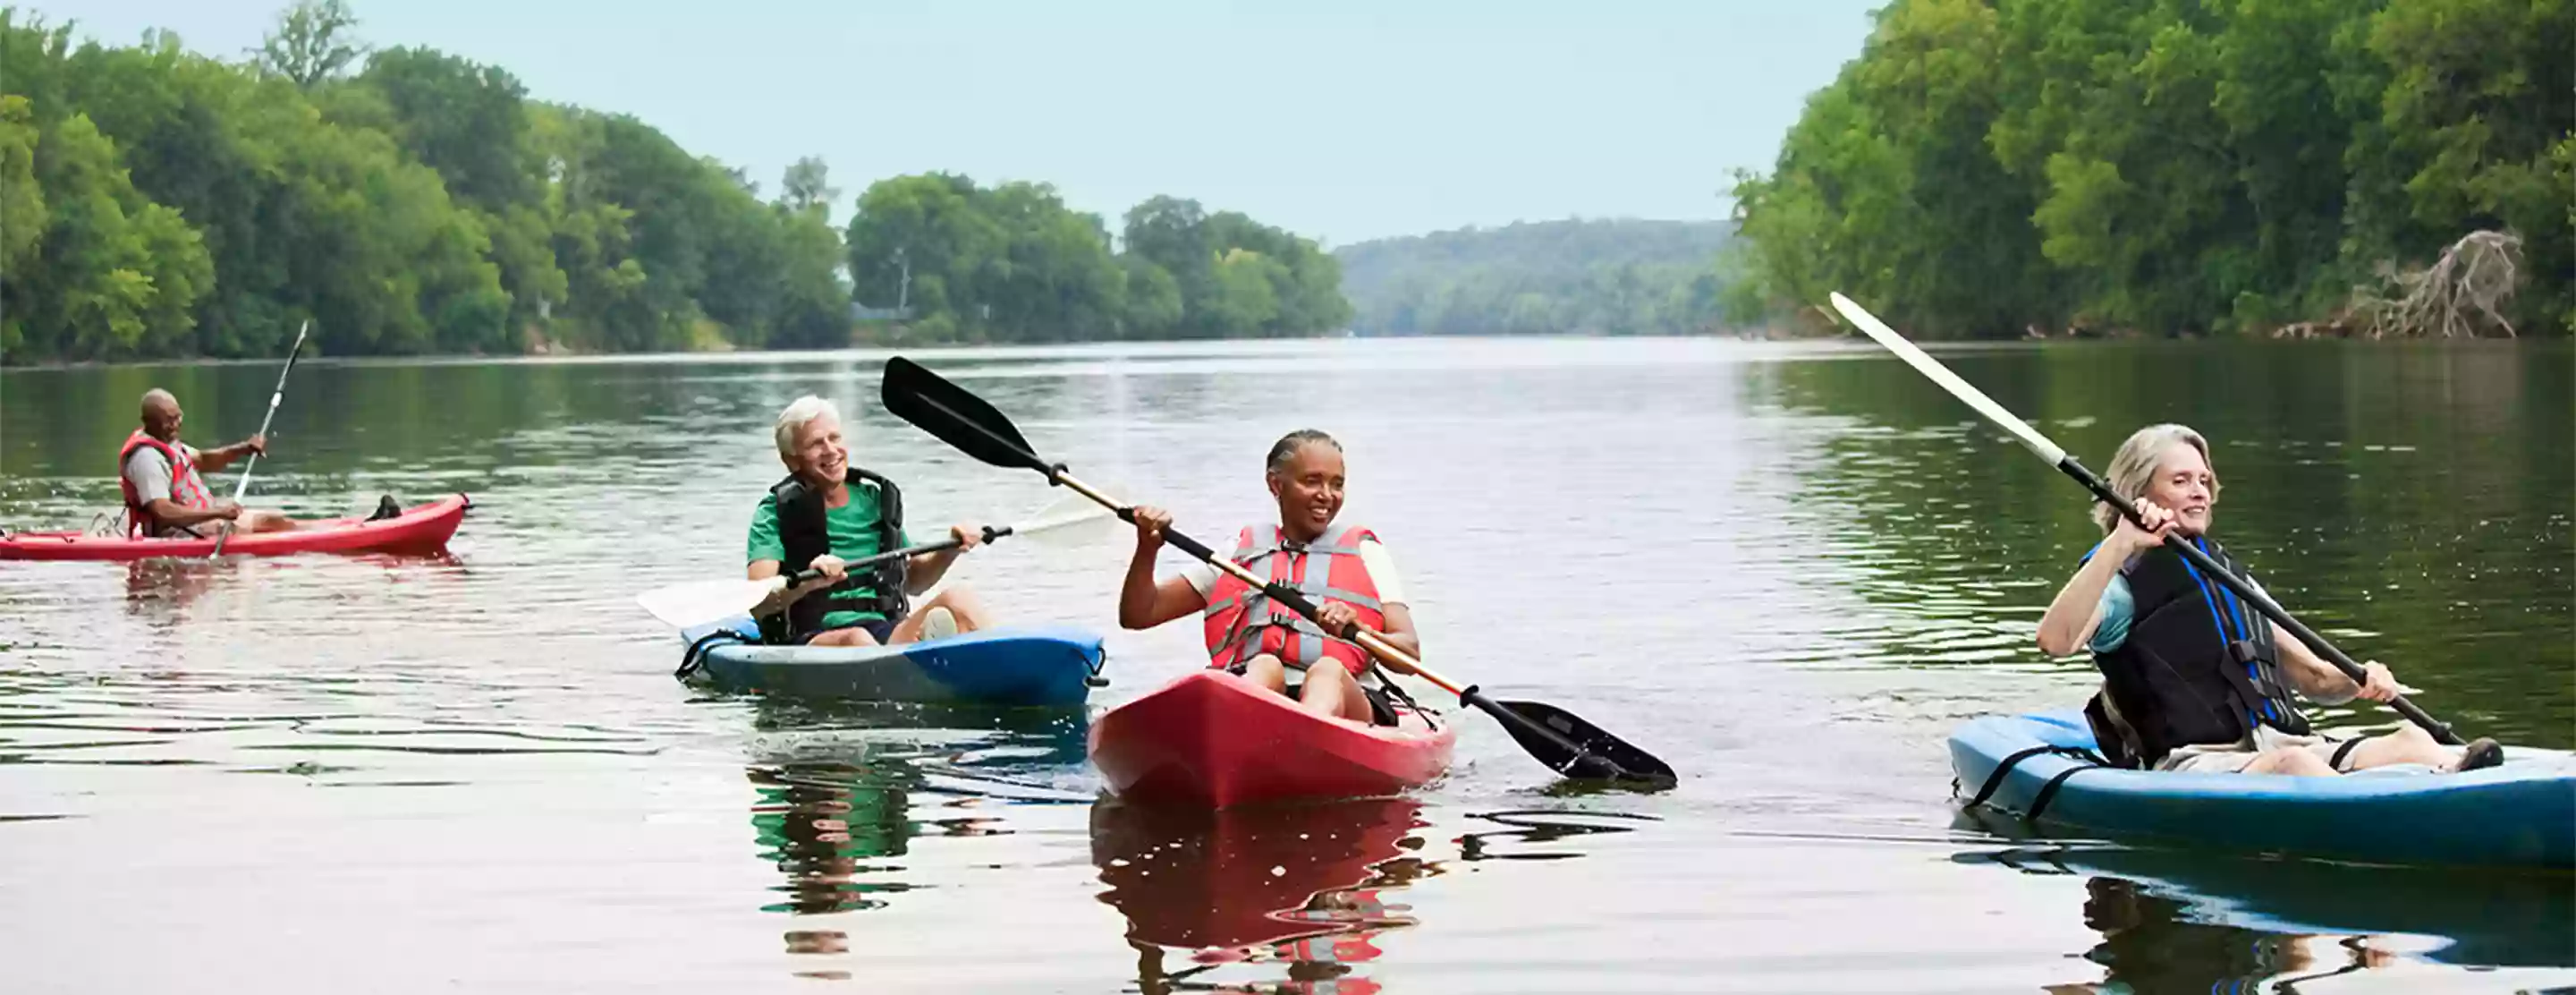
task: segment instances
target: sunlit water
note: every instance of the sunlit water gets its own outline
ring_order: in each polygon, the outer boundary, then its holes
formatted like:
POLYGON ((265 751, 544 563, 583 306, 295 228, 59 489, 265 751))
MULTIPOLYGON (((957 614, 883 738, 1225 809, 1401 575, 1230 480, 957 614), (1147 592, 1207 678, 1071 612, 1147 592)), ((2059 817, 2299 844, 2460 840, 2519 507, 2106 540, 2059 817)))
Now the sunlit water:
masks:
MULTIPOLYGON (((1018 518, 1061 498, 1035 475, 974 464, 877 409, 878 353, 585 362, 299 365, 252 500, 315 516, 463 490, 477 502, 446 558, 303 557, 210 564, 0 564, 0 972, 10 991, 812 990, 1761 991, 2505 991, 2576 983, 2576 885, 2562 875, 2489 877, 2231 858, 2025 833, 1957 810, 1943 738, 1969 717, 2079 703, 2090 670, 2039 656, 2029 629, 2090 538, 2080 493, 1901 365, 1857 345, 1613 340, 1287 343, 912 354, 1008 411, 1045 455, 1215 541, 1267 511, 1258 464, 1272 438, 1313 425, 1346 441, 1353 482, 1346 520, 1374 527, 1398 553, 1432 664, 1491 690, 1564 706, 1664 756, 1687 777, 1660 795, 1566 793, 1483 717, 1466 712, 1454 773, 1410 798, 1213 819, 1098 805, 1078 717, 769 702, 694 694, 671 679, 679 645, 631 602, 641 589, 738 572, 748 511, 779 471, 767 429, 788 398, 814 390, 856 412, 859 461, 904 482, 915 524, 1018 518)), ((2503 346, 2171 345, 1948 351, 1954 366, 2098 468, 2131 427, 2186 420, 2218 442, 2220 530, 2286 604, 2357 657, 2389 661, 2428 709, 2474 733, 2559 748, 2576 739, 2576 639, 2571 639, 2571 352, 2564 343, 2503 346)), ((201 444, 255 428, 273 366, 12 371, 0 377, 0 526, 76 528, 116 503, 111 459, 145 387, 177 390, 201 444)), ((1077 623, 1110 632, 1111 677, 1093 712, 1196 666, 1195 625, 1116 632, 1113 598, 1128 539, 1113 528, 980 550, 957 575, 1013 621, 1077 623)), ((2326 709, 2330 727, 2386 726, 2385 712, 2326 709)))

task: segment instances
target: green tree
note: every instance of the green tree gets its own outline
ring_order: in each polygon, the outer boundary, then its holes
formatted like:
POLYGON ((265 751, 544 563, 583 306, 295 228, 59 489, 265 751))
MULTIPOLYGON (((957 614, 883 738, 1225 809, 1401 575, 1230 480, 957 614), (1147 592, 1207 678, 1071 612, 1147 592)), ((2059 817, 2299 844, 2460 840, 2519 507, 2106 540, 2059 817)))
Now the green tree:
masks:
POLYGON ((162 352, 184 339, 194 321, 190 309, 211 281, 212 269, 198 236, 175 211, 144 198, 119 163, 115 146, 85 115, 74 114, 34 140, 32 163, 36 184, 46 192, 46 221, 33 252, 33 264, 14 267, 6 288, 7 310, 13 317, 8 346, 32 345, 40 352, 80 359, 123 359, 162 352), (31 332, 40 338, 30 343, 21 337, 31 332))
POLYGON ((825 210, 841 196, 842 191, 829 185, 827 164, 817 157, 804 157, 789 166, 782 180, 782 204, 794 211, 825 210))
POLYGON ((1127 310, 1122 329, 1125 336, 1136 338, 1159 338, 1174 334, 1182 317, 1183 307, 1179 286, 1172 274, 1155 263, 1133 253, 1121 255, 1120 265, 1124 273, 1127 310))
POLYGON ((536 202, 543 178, 532 161, 531 124, 525 105, 525 88, 508 72, 427 49, 398 47, 375 53, 355 82, 382 95, 393 117, 387 130, 408 155, 438 172, 453 198, 491 214, 536 202))
MULTIPOLYGON (((1810 101, 1770 173, 1737 177, 1737 208, 1757 289, 1735 294, 1739 309, 1758 295, 1780 310, 1812 315, 1828 290, 1858 294, 1891 319, 1929 336, 2016 335, 2024 324, 2093 326, 2165 334, 2264 329, 2340 307, 2353 284, 2381 260, 2420 262, 2470 230, 2502 227, 2523 235, 2534 275, 2563 274, 2576 259, 2565 211, 2572 180, 2555 156, 2576 118, 2564 81, 2576 73, 2569 0, 2369 0, 2018 0, 1899 0, 1881 9, 1864 53, 1810 101)), ((2568 282, 2541 276, 2530 309, 2563 330, 2570 307, 2568 282)))
POLYGON ((35 175, 34 152, 39 135, 26 97, 0 94, 0 281, 6 281, 32 261, 48 216, 44 197, 35 175))
POLYGON ((2567 82, 2576 75, 2576 2, 2557 0, 2393 0, 2368 23, 2367 50, 2387 67, 2376 121, 2365 125, 2355 154, 2382 157, 2395 188, 2377 187, 2385 202, 2357 247, 2364 253, 2421 262, 2469 229, 2500 228, 2522 235, 2531 284, 2523 308, 2526 322, 2576 324, 2576 289, 2566 275, 2576 271, 2576 237, 2567 214, 2576 181, 2565 151, 2576 129, 2576 99, 2567 82))
POLYGON ((1736 243, 1730 223, 1620 220, 1566 220, 1437 233, 1347 245, 1328 256, 1337 273, 1300 278, 1302 292, 1333 283, 1347 287, 1347 311, 1328 309, 1306 323, 1329 327, 1347 326, 1367 335, 1695 334, 1726 326, 1714 303, 1732 277, 1718 271, 1717 256, 1736 243))
POLYGON ((338 74, 365 54, 364 46, 354 42, 352 32, 358 22, 345 0, 301 0, 279 16, 276 28, 265 38, 261 47, 252 51, 261 69, 285 77, 299 87, 309 89, 338 74))

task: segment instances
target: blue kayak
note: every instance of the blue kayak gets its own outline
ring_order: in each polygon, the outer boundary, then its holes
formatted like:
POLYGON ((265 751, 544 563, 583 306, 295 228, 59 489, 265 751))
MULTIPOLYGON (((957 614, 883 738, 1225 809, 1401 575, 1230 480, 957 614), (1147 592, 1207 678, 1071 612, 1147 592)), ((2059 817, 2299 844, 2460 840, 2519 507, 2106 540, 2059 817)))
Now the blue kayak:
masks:
POLYGON ((1962 725, 1949 740, 1959 790, 1972 797, 1992 786, 1985 804, 2051 825, 2251 852, 2293 854, 2367 863, 2576 868, 2576 754, 2508 745, 2501 766, 2457 774, 2434 774, 2422 766, 2388 767, 2334 777, 2158 772, 2100 767, 2075 752, 2095 750, 2095 740, 2080 711, 1981 718, 1962 725), (2025 753, 1998 782, 1989 783, 2003 760, 2025 753))
POLYGON ((1083 704, 1092 688, 1107 683, 1099 674, 1105 659, 1100 635, 1072 627, 1002 627, 896 646, 856 647, 775 646, 757 643, 758 630, 748 617, 688 629, 681 636, 692 648, 679 676, 687 682, 723 691, 824 699, 1014 706, 1068 707, 1083 704))

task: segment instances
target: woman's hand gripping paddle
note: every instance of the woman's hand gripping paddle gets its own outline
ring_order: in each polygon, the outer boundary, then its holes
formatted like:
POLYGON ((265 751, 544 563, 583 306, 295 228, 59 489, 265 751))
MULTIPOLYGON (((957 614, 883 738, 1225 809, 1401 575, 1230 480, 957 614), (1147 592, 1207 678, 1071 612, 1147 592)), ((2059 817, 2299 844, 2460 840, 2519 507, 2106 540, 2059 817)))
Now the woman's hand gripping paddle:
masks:
MULTIPOLYGON (((1654 756, 1561 709, 1540 703, 1492 700, 1473 686, 1463 686, 1433 671, 1371 631, 1354 626, 1344 634, 1396 669, 1420 676, 1496 719, 1529 754, 1566 777, 1668 784, 1677 778, 1672 769, 1654 756)), ((1132 510, 1071 476, 1064 466, 1042 460, 1009 419, 984 400, 903 357, 894 357, 886 364, 882 392, 886 409, 966 454, 993 465, 1037 471, 1055 485, 1064 486, 1132 521, 1132 510)), ((1314 622, 1317 607, 1292 587, 1269 584, 1193 539, 1166 528, 1166 542, 1246 582, 1263 587, 1268 597, 1314 622)))
MULTIPOLYGON (((1909 342, 1873 314, 1836 291, 1829 296, 1834 307, 1865 334, 2014 437, 2028 449, 2116 510, 2123 518, 2144 527, 2134 505, 2076 459, 1981 391, 1909 342)), ((2180 535, 2167 534, 2163 544, 2228 589, 2358 684, 2368 681, 2363 667, 2296 619, 2269 596, 2225 568, 2180 535)), ((2400 696, 2385 703, 2444 744, 2461 745, 2461 738, 2448 726, 2400 696)))

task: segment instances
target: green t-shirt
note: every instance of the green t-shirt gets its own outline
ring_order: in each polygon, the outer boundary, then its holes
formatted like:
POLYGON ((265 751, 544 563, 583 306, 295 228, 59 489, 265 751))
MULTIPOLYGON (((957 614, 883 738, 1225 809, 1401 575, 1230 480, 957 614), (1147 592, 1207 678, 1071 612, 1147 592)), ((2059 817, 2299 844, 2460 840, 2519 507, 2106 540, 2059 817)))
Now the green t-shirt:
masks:
MULTIPOLYGON (((883 552, 877 533, 883 516, 879 491, 874 485, 854 483, 848 488, 849 500, 843 506, 825 508, 830 553, 850 562, 883 552)), ((764 495, 753 516, 747 539, 747 563, 765 560, 785 560, 785 551, 780 537, 775 495, 764 495)), ((864 604, 877 594, 863 583, 847 590, 829 591, 810 596, 828 599, 820 625, 826 628, 837 628, 883 619, 882 612, 837 608, 834 603, 864 604)), ((899 535, 898 547, 913 545, 908 533, 899 535)))

